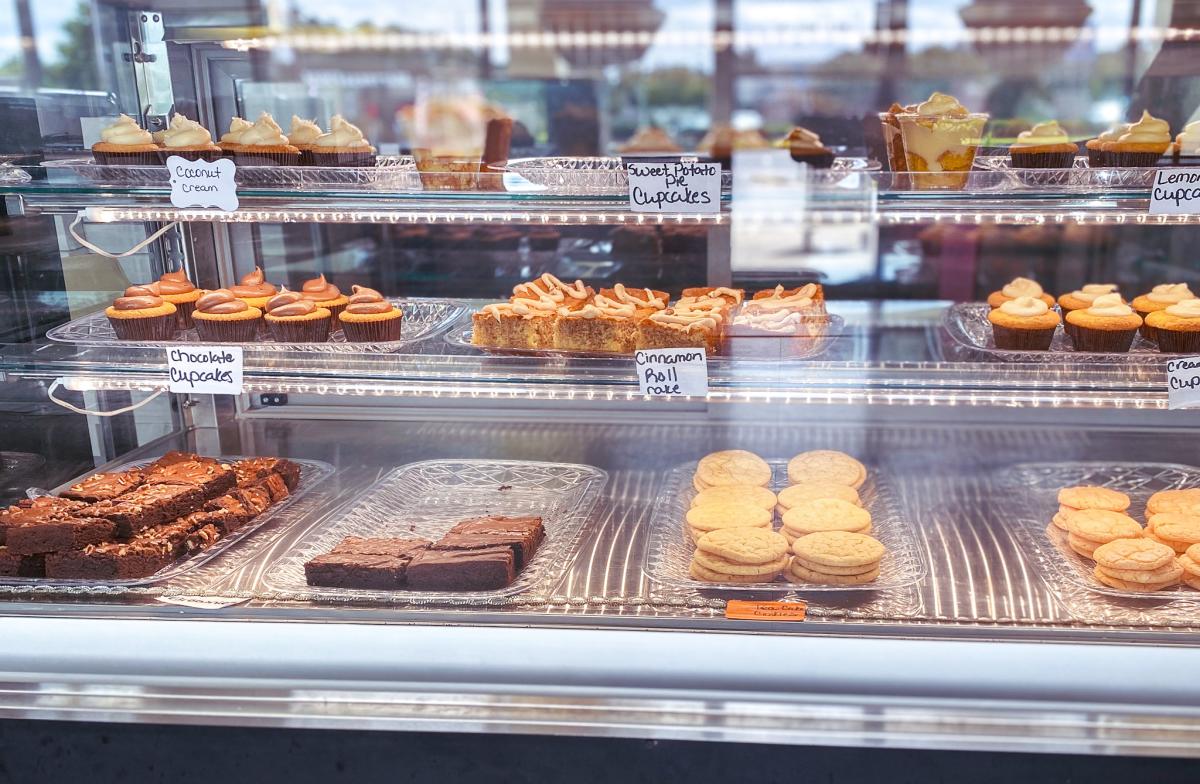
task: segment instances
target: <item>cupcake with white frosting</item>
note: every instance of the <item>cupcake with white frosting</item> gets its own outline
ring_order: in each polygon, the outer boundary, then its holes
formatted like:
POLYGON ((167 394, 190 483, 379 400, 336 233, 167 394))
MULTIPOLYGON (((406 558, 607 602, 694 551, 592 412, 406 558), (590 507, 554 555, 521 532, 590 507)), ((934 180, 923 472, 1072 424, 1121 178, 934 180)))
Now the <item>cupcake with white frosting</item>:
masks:
POLYGON ((129 116, 122 114, 114 122, 101 130, 100 141, 92 146, 93 157, 97 164, 106 165, 155 165, 159 163, 158 147, 154 142, 151 133, 142 128, 129 116))
POLYGON ((176 156, 193 161, 197 160, 214 161, 223 156, 221 148, 212 142, 211 133, 197 122, 179 113, 173 117, 169 126, 162 134, 159 141, 161 159, 164 164, 170 156, 176 156))
POLYGON ((1144 110, 1140 119, 1131 125, 1114 141, 1102 144, 1101 149, 1105 156, 1107 165, 1122 167, 1148 167, 1155 166, 1159 160, 1172 146, 1173 141, 1168 123, 1164 120, 1154 117, 1144 110))
POLYGON ((1200 299, 1193 298, 1170 305, 1164 309, 1149 314, 1145 324, 1153 330, 1160 350, 1165 353, 1177 353, 1200 354, 1200 299))
POLYGON ((217 143, 223 152, 224 157, 232 158, 239 148, 242 135, 253 127, 253 123, 236 116, 231 118, 227 132, 222 135, 217 143))
POLYGON ((1200 120, 1189 123, 1176 137, 1173 152, 1173 158, 1176 165, 1200 166, 1200 120))
POLYGON ((992 308, 996 308, 1008 301, 1021 297, 1032 297, 1043 300, 1049 307, 1055 306, 1055 300, 1052 296, 1045 292, 1041 285, 1031 279, 1023 277, 1017 277, 1000 289, 991 293, 988 297, 987 302, 992 308))
POLYGON ((289 143, 300 150, 300 161, 302 165, 312 165, 311 152, 316 141, 324 132, 315 121, 301 118, 294 114, 291 119, 291 124, 288 134, 289 143))
POLYGON ((1023 169, 1072 168, 1078 147, 1070 141, 1068 134, 1055 120, 1035 124, 1031 129, 1018 134, 1017 140, 1009 149, 1010 159, 1013 167, 1023 169))
POLYGON ((1033 351, 1044 351, 1049 349, 1055 333, 1061 321, 1060 316, 1041 299, 1029 296, 1023 296, 1005 302, 988 313, 988 320, 992 326, 995 347, 1004 350, 1033 351))
POLYGON ((317 137, 312 143, 311 158, 313 165, 320 166, 347 167, 374 167, 376 163, 376 151, 358 127, 347 121, 340 115, 334 115, 330 122, 330 131, 317 137))
MULTIPOLYGON (((1145 320, 1153 313, 1183 301, 1197 299, 1195 295, 1186 283, 1167 283, 1154 286, 1150 292, 1140 295, 1133 300, 1131 304, 1134 310, 1145 320)), ((1154 327, 1144 323, 1142 333, 1144 337, 1150 340, 1156 340, 1154 327)))
POLYGON ((260 166, 299 165, 300 151, 291 144, 288 138, 270 114, 264 111, 250 128, 242 132, 238 140, 238 148, 233 155, 237 165, 260 166))
POLYGON ((1115 293, 1098 296, 1088 308, 1072 311, 1066 316, 1065 330, 1072 340, 1075 350, 1084 352, 1127 353, 1142 323, 1142 318, 1115 293))
POLYGON ((1077 290, 1061 295, 1057 301, 1059 306, 1064 313, 1089 307, 1097 297, 1107 294, 1119 293, 1117 285, 1106 283, 1102 284, 1090 283, 1082 286, 1077 290))

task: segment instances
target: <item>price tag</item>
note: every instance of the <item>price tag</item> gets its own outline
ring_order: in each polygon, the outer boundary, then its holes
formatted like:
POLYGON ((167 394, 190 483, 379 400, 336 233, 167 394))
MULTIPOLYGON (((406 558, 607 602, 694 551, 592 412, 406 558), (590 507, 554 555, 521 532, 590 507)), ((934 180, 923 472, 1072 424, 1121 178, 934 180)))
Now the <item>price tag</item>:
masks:
POLYGON ((167 348, 169 380, 169 391, 176 393, 228 394, 243 394, 243 349, 239 346, 207 345, 167 348))
POLYGON ((169 156, 167 162, 171 188, 171 203, 177 208, 215 208, 227 211, 234 211, 239 207, 235 179, 236 165, 230 160, 223 158, 213 162, 201 161, 189 161, 179 156, 169 156))
POLYGON ((1151 195, 1149 210, 1150 214, 1167 215, 1185 215, 1200 214, 1200 168, 1167 168, 1156 170, 1151 195))
POLYGON ((180 596, 176 597, 157 597, 158 602, 197 609, 222 609, 247 602, 248 598, 243 598, 212 596, 180 596))
POLYGON ((627 162, 630 206, 632 213, 720 213, 721 164, 679 161, 627 162))
POLYGON ((1188 357, 1169 360, 1166 365, 1168 388, 1168 409, 1178 409, 1200 407, 1200 357, 1188 357))
POLYGON ((726 605, 725 618, 732 620, 787 621, 803 621, 806 616, 807 605, 802 602, 757 601, 729 600, 726 605))
POLYGON ((706 396, 709 392, 706 353, 705 349, 687 348, 668 348, 635 351, 635 364, 641 393, 650 397, 706 396))

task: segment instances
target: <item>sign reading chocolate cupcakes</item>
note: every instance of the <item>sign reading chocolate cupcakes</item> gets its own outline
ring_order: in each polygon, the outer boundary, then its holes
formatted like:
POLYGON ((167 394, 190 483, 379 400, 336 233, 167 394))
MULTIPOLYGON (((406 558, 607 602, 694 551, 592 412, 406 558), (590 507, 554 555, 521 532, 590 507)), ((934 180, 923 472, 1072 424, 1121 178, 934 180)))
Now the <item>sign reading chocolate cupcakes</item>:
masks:
POLYGON ((168 390, 174 393, 224 394, 243 394, 243 349, 239 346, 218 345, 173 346, 166 350, 169 379, 168 390))
POLYGON ((1156 170, 1150 198, 1149 213, 1160 215, 1183 215, 1200 214, 1200 168, 1164 168, 1156 170))
POLYGON ((721 165, 716 163, 704 163, 693 161, 648 161, 644 162, 628 162, 626 166, 628 175, 630 208, 634 213, 681 213, 714 214, 720 212, 721 165))
POLYGON ((1196 408, 1200 406, 1200 356, 1175 359, 1168 361, 1166 365, 1168 392, 1168 409, 1196 408))
POLYGON ((236 166, 233 161, 223 158, 210 162, 202 160, 190 160, 173 155, 167 158, 167 166, 170 178, 171 190, 171 204, 177 208, 215 208, 227 211, 235 211, 239 205, 235 180, 236 166))

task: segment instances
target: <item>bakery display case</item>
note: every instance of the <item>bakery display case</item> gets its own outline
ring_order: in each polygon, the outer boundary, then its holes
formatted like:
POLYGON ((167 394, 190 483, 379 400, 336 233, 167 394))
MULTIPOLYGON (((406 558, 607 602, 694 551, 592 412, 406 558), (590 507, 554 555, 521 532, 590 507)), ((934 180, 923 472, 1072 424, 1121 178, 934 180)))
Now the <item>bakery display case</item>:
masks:
POLYGON ((814 4, 719 0, 697 6, 645 0, 452 3, 418 23, 396 10, 339 3, 198 3, 176 0, 139 8, 106 1, 4 21, 11 40, 45 25, 59 49, 28 49, 0 74, 3 219, 0 336, 0 713, 17 718, 520 733, 913 748, 1171 756, 1200 754, 1200 420, 1195 412, 1200 341, 1200 272, 1191 246, 1200 230, 1200 98, 1195 89, 1200 20, 1191 4, 954 2, 850 3, 852 16, 823 18, 814 4), (658 201, 631 196, 655 182, 658 201))

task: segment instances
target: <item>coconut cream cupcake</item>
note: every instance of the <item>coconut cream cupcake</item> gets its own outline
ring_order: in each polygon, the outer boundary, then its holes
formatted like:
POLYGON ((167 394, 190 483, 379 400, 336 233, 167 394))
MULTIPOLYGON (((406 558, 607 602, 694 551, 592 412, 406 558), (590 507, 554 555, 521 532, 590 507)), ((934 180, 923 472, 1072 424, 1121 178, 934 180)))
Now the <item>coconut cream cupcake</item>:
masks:
POLYGON ((1054 298, 1045 292, 1041 285, 1029 278, 1017 277, 1011 281, 999 290, 991 293, 988 297, 987 301, 990 306, 994 308, 998 307, 1005 302, 1021 297, 1033 297, 1043 300, 1048 306, 1053 307, 1055 303, 1054 298))
POLYGON ((93 157, 97 164, 106 165, 156 165, 160 162, 158 148, 151 133, 142 128, 129 116, 121 114, 116 121, 101 130, 100 141, 91 146, 93 157))
POLYGON ((1060 316, 1040 298, 1024 296, 1003 303, 989 312, 988 319, 992 326, 995 346, 999 349, 1025 351, 1043 351, 1048 350, 1061 320, 1060 316))
POLYGON ((1163 309, 1150 313, 1146 319, 1146 323, 1153 331, 1160 351, 1167 353, 1179 353, 1200 354, 1200 299, 1193 298, 1170 305, 1163 309))
POLYGON ((331 132, 319 136, 312 142, 311 153, 312 164, 317 166, 374 167, 376 163, 376 150, 368 141, 358 127, 348 122, 341 115, 334 115, 331 119, 331 132))
POLYGON ((1085 352, 1124 353, 1128 351, 1134 338, 1142 324, 1142 318, 1128 305, 1123 302, 1119 294, 1113 293, 1098 296, 1088 308, 1072 311, 1067 314, 1065 328, 1073 343, 1075 350, 1085 352))
POLYGON ((1059 306, 1065 313, 1070 311, 1089 307, 1098 296, 1119 292, 1116 284, 1086 284, 1078 290, 1061 295, 1057 301, 1059 306))
POLYGON ((172 119, 169 127, 164 131, 159 139, 161 162, 165 163, 168 157, 177 156, 190 160, 214 161, 222 156, 222 149, 212 142, 211 133, 197 122, 189 119, 178 112, 172 119))
POLYGON ((314 121, 301 118, 293 114, 288 135, 289 142, 300 150, 300 161, 302 165, 312 165, 311 153, 315 140, 325 133, 314 121))
POLYGON ((234 153, 234 161, 240 165, 259 166, 299 165, 300 151, 290 143, 288 138, 269 113, 263 112, 251 127, 243 132, 238 139, 238 148, 234 153))
POLYGON ((220 137, 218 144, 224 155, 224 157, 233 158, 235 153, 240 149, 240 142, 242 135, 253 127, 253 124, 243 118, 234 116, 236 117, 231 118, 228 131, 220 137))

